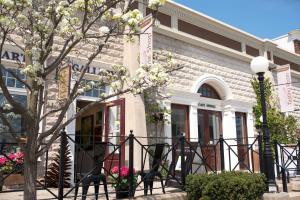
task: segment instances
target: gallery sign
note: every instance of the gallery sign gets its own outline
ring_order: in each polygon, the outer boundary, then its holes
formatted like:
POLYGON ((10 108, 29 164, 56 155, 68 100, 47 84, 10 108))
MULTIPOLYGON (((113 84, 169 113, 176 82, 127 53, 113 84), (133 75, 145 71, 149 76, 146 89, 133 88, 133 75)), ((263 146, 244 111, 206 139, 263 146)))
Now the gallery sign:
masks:
POLYGON ((283 66, 278 67, 274 70, 277 72, 277 77, 278 93, 280 104, 280 106, 281 112, 285 112, 294 111, 293 98, 292 91, 290 67, 290 65, 285 65, 283 66))
MULTIPOLYGON (((99 74, 100 70, 100 67, 88 67, 87 71, 85 72, 89 74, 93 74, 95 75, 99 74)), ((85 65, 81 65, 74 63, 72 64, 71 65, 72 71, 79 72, 80 72, 84 69, 85 65)))
POLYGON ((152 28, 153 23, 153 19, 151 14, 147 16, 146 16, 141 26, 140 43, 140 65, 145 65, 154 63, 153 62, 153 26, 152 28))

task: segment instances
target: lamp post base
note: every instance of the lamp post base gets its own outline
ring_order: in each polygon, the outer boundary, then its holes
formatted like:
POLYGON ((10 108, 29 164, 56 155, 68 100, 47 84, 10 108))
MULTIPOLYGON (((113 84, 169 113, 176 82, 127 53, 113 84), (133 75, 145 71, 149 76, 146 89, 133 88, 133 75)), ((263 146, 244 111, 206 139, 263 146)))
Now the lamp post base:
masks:
POLYGON ((278 188, 276 184, 272 183, 269 183, 268 186, 268 192, 271 193, 277 193, 278 192, 278 188))

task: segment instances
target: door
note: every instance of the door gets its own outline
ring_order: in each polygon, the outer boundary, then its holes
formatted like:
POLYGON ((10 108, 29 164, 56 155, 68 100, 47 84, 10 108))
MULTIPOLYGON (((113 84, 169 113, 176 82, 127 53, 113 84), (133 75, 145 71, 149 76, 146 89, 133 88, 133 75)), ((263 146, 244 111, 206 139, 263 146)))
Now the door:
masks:
POLYGON ((246 113, 237 113, 239 112, 235 113, 236 126, 236 130, 237 146, 238 154, 239 166, 241 170, 247 169, 248 166, 249 168, 249 160, 248 143, 247 130, 247 126, 246 113))
POLYGON ((206 160, 207 165, 209 165, 206 170, 219 170, 220 168, 220 158, 219 154, 220 150, 219 145, 216 145, 218 141, 219 137, 222 132, 222 120, 221 116, 222 116, 221 112, 217 111, 201 110, 199 108, 198 113, 198 139, 201 145, 203 156, 206 160))
POLYGON ((105 141, 108 142, 108 148, 107 153, 109 156, 107 160, 104 163, 106 170, 110 171, 111 167, 118 166, 119 164, 124 165, 125 161, 125 144, 121 145, 121 148, 119 145, 123 143, 125 140, 125 99, 120 99, 118 100, 117 100, 106 103, 104 110, 105 114, 105 141))

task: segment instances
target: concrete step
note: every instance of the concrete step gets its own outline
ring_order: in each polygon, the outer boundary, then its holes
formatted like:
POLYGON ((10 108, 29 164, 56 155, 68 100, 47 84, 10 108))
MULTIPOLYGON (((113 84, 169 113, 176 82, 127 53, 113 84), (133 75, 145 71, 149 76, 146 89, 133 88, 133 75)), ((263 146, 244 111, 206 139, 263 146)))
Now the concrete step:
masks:
POLYGON ((289 200, 299 200, 300 198, 300 192, 291 192, 287 193, 289 194, 289 200))
MULTIPOLYGON (((277 183, 278 188, 279 192, 283 192, 283 188, 282 183, 277 183)), ((292 191, 292 184, 287 184, 287 186, 288 192, 292 191)))
POLYGON ((290 183, 292 186, 292 191, 296 191, 300 192, 300 181, 291 181, 290 183))

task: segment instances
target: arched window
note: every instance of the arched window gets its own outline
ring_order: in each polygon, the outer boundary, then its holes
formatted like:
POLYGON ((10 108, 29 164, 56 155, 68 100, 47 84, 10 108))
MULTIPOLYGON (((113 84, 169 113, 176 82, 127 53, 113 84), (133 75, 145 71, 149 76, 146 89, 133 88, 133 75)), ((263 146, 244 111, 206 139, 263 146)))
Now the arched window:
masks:
POLYGON ((207 84, 204 84, 198 89, 197 94, 198 92, 201 96, 202 97, 217 99, 221 99, 219 95, 215 89, 211 86, 207 84))

